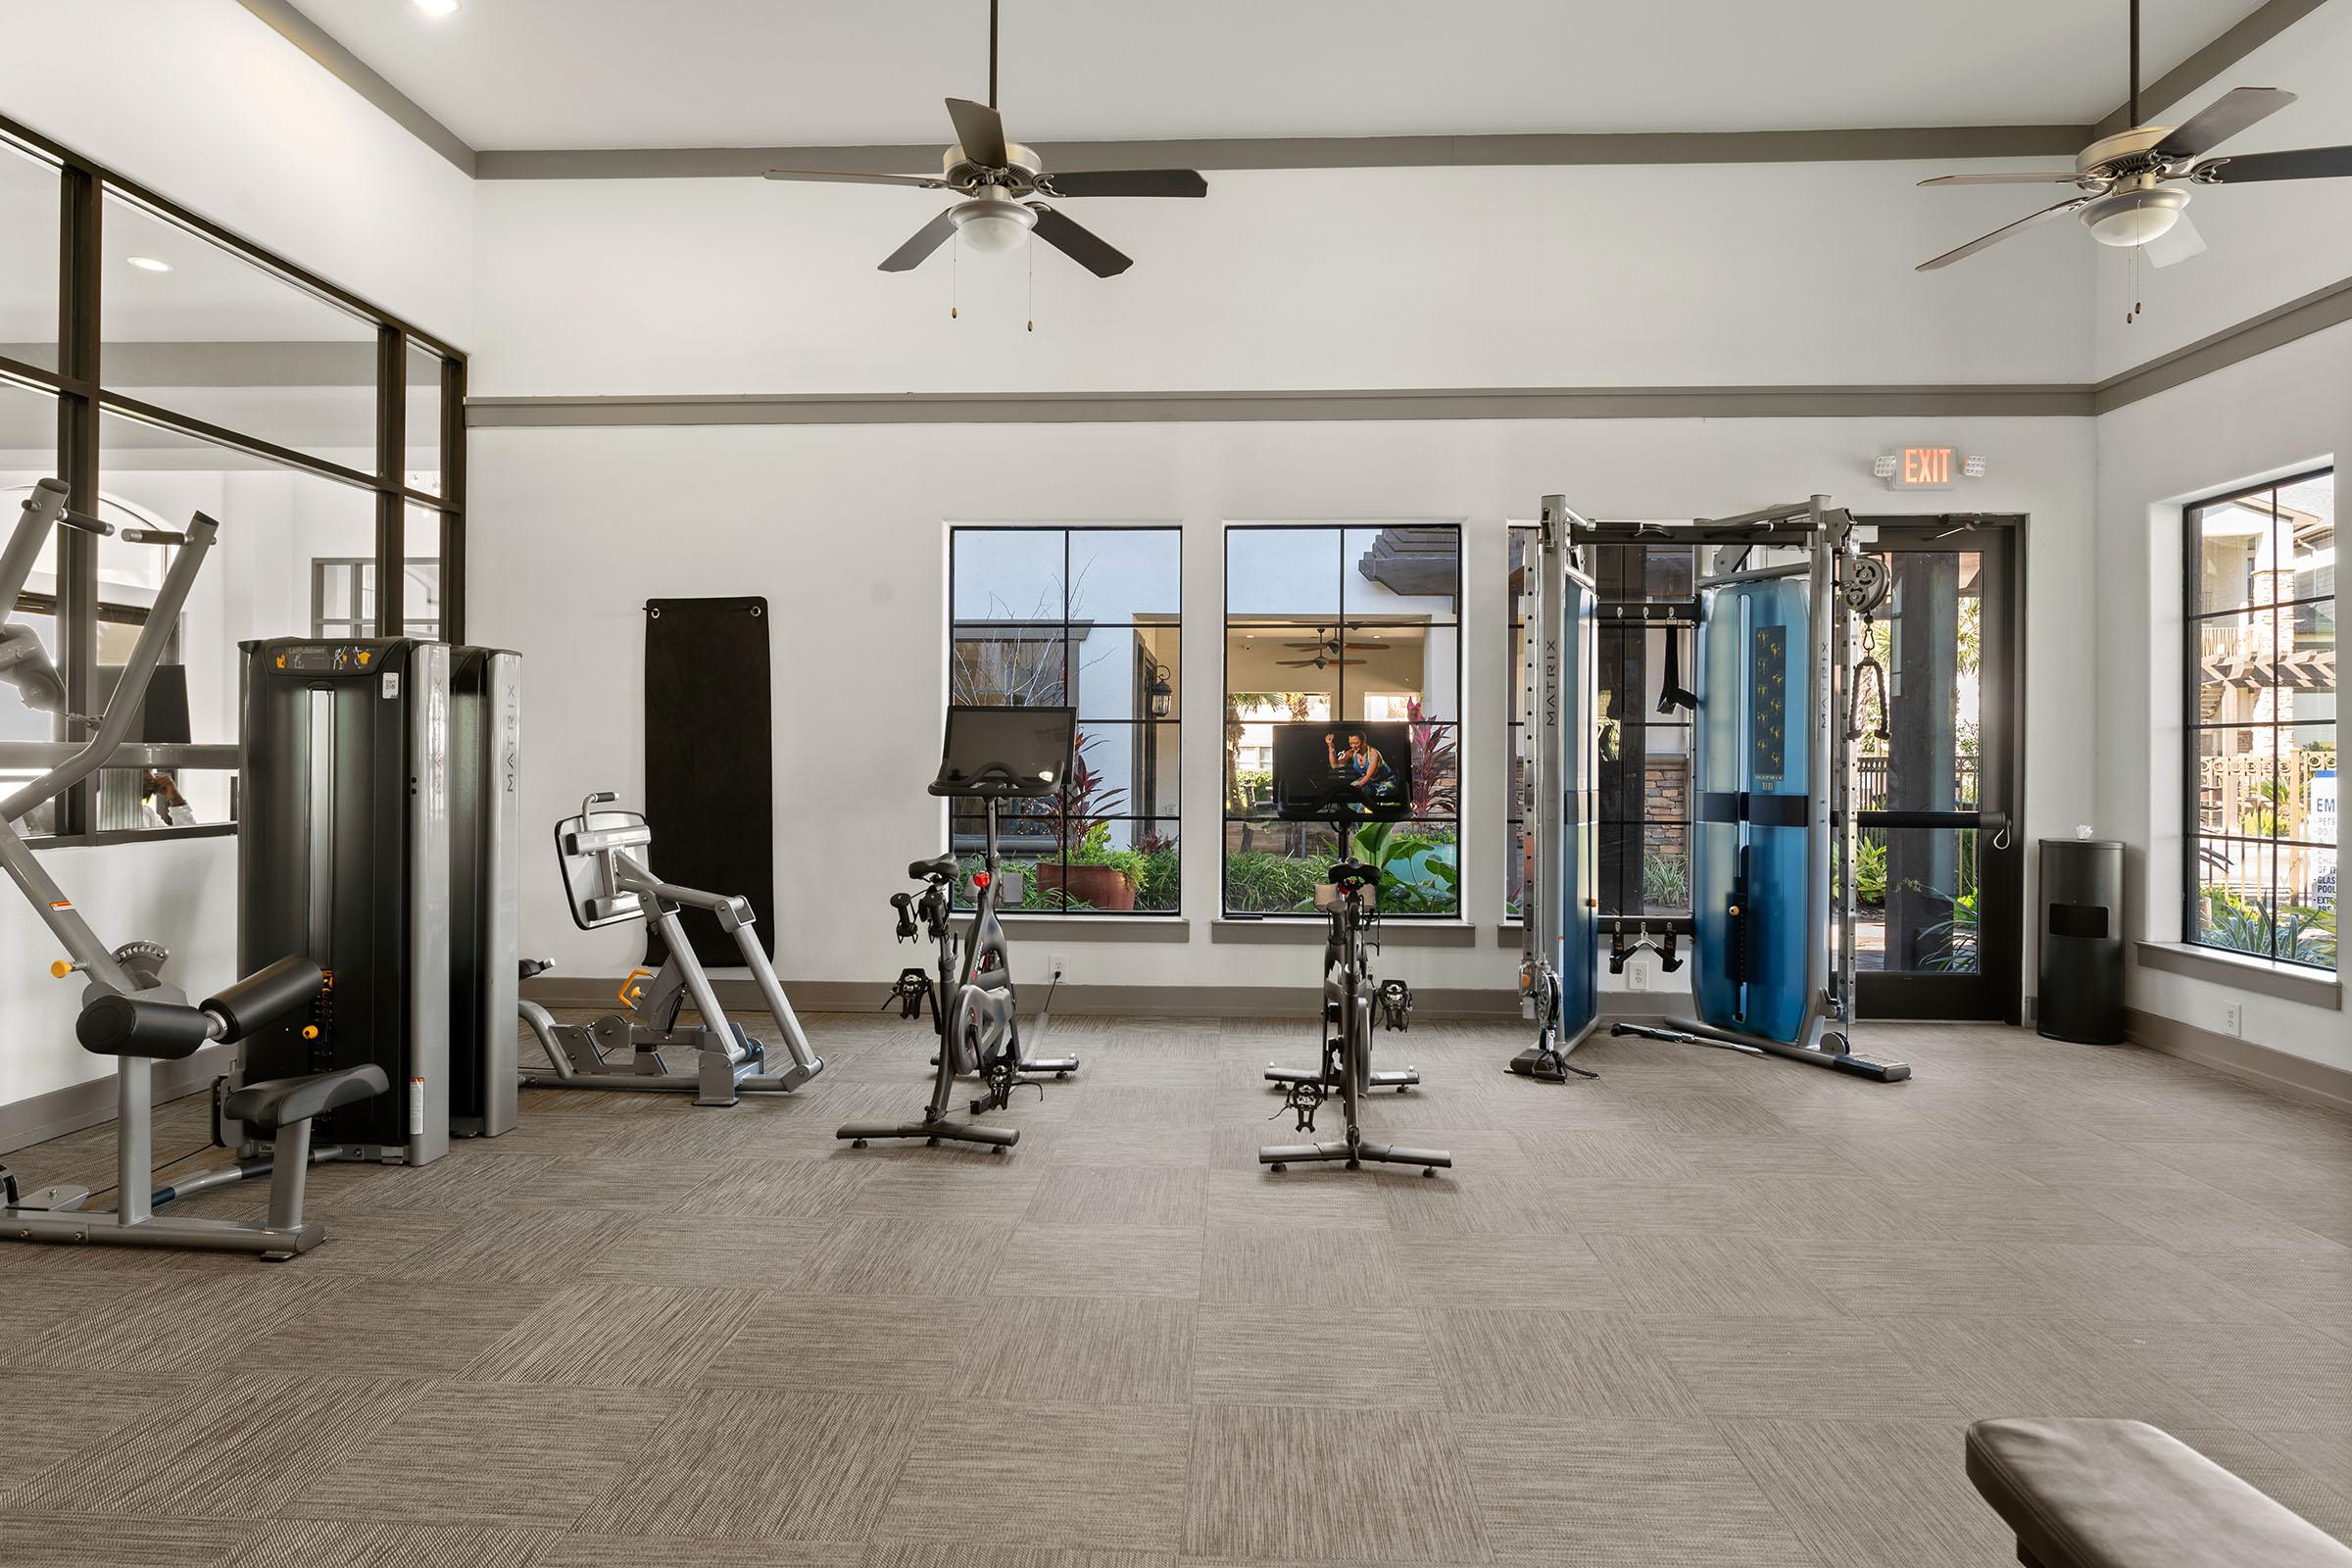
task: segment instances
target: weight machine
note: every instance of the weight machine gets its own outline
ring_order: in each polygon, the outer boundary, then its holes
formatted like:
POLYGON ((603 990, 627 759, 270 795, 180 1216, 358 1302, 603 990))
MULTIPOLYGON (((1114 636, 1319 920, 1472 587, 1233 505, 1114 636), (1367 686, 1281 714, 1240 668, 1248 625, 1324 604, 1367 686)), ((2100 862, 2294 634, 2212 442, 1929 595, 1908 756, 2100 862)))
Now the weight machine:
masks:
POLYGON ((1670 1021, 1670 1028, 1703 1042, 1728 1044, 1886 1082, 1907 1079, 1910 1067, 1854 1054, 1856 880, 1838 871, 1855 859, 1856 620, 1884 607, 1892 586, 1883 562, 1861 553, 1858 524, 1820 494, 1807 501, 1697 523, 1693 531, 1702 560, 1693 581, 1699 608, 1691 862, 1693 1019, 1670 1021), (1759 551, 1782 559, 1751 565, 1759 551))
POLYGON ((1566 1059, 1592 1033, 1598 1019, 1595 869, 1595 596, 1592 581, 1580 567, 1576 532, 1591 526, 1566 507, 1563 495, 1543 498, 1541 519, 1522 566, 1520 597, 1523 649, 1519 675, 1522 700, 1519 749, 1523 863, 1521 999, 1522 1014, 1537 1023, 1537 1041, 1507 1062, 1512 1073, 1553 1084, 1591 1073, 1566 1059))
MULTIPOLYGON (((747 1093, 790 1093, 823 1070, 758 939, 749 900, 667 884, 652 871, 645 858, 654 836, 642 813, 605 808, 616 798, 609 791, 586 796, 578 813, 556 824, 556 844, 571 915, 581 930, 637 922, 662 941, 665 958, 660 971, 633 970, 617 992, 628 1010, 605 1015, 588 1024, 559 1024, 539 1003, 522 999, 516 1007, 549 1060, 547 1068, 524 1067, 520 1081, 532 1087, 693 1094, 697 1105, 731 1106, 747 1093), (790 1063, 778 1072, 768 1072, 767 1047, 728 1017, 679 920, 683 908, 708 910, 731 937, 779 1030, 790 1063), (692 1070, 672 1068, 662 1053, 675 1049, 692 1054, 692 1070), (680 1015, 691 1000, 701 1022, 681 1027, 680 1015)), ((524 979, 546 970, 547 961, 533 958, 518 965, 524 979)))

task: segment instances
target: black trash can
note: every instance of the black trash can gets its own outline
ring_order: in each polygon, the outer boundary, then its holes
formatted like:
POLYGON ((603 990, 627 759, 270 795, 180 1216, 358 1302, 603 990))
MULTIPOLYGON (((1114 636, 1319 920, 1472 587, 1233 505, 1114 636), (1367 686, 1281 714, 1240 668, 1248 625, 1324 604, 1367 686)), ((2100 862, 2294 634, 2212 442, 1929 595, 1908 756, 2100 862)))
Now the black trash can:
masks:
POLYGON ((2124 845, 2118 841, 2043 840, 2039 844, 2039 950, 2036 1032, 2047 1038, 2078 1043, 2118 1044, 2125 1040, 2125 953, 2123 927, 2124 845))

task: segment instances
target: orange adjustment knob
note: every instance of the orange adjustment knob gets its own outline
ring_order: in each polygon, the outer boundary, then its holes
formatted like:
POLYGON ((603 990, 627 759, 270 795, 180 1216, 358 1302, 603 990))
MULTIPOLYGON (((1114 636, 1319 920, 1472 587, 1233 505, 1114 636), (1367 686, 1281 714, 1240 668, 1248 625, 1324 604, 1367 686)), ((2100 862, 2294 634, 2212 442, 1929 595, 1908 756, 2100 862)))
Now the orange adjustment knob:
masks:
POLYGON ((359 650, 356 655, 357 661, 362 666, 366 665, 370 662, 371 656, 370 650, 359 650))
POLYGON ((282 669, 286 667, 287 658, 285 654, 281 653, 275 656, 274 662, 276 667, 282 669))
POLYGON ((300 1031, 301 1037, 307 1041, 318 1039, 319 1034, 318 1026, 314 1024, 306 1024, 300 1031))
POLYGON ((69 960, 60 959, 52 962, 49 969, 53 977, 61 979, 65 978, 73 972, 74 966, 69 960))
POLYGON ((1730 906, 1727 912, 1732 916, 1736 917, 1740 915, 1741 911, 1738 906, 1730 906))

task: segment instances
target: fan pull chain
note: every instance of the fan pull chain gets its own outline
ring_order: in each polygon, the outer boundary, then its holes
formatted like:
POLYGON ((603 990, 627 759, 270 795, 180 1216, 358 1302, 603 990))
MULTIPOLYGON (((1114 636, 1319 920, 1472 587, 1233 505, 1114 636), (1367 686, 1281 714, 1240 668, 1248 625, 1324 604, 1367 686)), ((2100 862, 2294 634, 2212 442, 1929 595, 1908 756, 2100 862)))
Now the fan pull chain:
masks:
POLYGON ((1035 241, 1023 245, 1027 266, 1027 292, 1028 298, 1026 331, 1034 332, 1034 272, 1035 241))
POLYGON ((959 281, 960 232, 955 238, 951 264, 951 319, 958 318, 959 303, 959 281))

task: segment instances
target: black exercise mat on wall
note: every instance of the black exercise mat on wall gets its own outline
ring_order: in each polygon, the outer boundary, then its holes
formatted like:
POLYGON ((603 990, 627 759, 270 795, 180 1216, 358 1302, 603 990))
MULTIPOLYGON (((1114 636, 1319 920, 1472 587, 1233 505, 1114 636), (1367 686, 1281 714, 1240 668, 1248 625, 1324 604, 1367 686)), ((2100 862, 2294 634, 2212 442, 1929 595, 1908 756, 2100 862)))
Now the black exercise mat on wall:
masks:
MULTIPOLYGON (((769 626, 765 598, 653 599, 646 604, 645 681, 645 810, 653 835, 651 868, 667 883, 749 899, 763 952, 774 958, 773 824, 769 626)), ((696 956, 709 967, 741 966, 741 951, 711 915, 689 909, 680 915, 696 956)), ((650 933, 645 963, 658 967, 665 956, 660 938, 650 933)))

